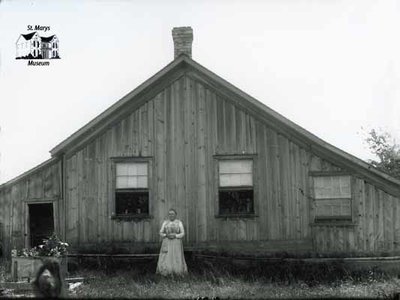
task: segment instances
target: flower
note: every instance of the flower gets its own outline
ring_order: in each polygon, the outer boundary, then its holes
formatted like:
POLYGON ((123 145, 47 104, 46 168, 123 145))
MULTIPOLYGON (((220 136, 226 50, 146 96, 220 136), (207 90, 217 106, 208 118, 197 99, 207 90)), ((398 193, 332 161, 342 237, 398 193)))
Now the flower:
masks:
POLYGON ((45 239, 43 240, 43 244, 39 245, 28 250, 29 249, 23 249, 16 254, 19 256, 25 257, 46 256, 50 256, 59 257, 67 254, 67 248, 69 244, 60 240, 54 232, 49 238, 50 239, 45 239))

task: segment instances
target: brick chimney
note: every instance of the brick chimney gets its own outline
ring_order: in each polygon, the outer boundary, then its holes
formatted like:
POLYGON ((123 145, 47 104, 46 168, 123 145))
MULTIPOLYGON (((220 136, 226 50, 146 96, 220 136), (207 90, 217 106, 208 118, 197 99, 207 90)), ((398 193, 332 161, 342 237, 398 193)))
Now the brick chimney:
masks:
POLYGON ((175 59, 182 54, 188 55, 191 59, 192 55, 192 54, 193 31, 191 27, 175 27, 172 29, 172 33, 174 44, 174 57, 175 59))

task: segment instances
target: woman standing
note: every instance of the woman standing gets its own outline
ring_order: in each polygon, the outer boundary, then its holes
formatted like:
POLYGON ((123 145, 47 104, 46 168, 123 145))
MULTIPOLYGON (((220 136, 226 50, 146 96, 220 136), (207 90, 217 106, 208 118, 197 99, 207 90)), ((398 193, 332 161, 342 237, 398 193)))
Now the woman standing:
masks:
POLYGON ((174 209, 170 209, 168 213, 168 218, 170 219, 164 221, 161 227, 160 234, 163 239, 159 256, 156 273, 163 275, 182 275, 187 273, 187 266, 185 261, 183 247, 182 243, 182 239, 184 235, 184 230, 182 222, 180 220, 176 219, 177 213, 174 209))

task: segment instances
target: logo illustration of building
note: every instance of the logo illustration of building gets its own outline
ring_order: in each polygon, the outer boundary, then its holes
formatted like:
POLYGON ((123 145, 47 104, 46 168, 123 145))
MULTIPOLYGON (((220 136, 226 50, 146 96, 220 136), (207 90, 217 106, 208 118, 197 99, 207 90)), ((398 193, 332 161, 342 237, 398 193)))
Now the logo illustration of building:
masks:
POLYGON ((21 34, 16 43, 16 59, 59 59, 59 41, 56 35, 54 35, 47 37, 41 37, 36 31, 28 34, 21 34))

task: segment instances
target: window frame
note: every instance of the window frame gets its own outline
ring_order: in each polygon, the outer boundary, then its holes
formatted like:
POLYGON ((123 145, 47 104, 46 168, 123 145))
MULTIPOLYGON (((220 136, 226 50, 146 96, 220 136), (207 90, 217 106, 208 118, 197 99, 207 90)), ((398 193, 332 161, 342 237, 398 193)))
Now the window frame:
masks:
MULTIPOLYGON (((257 154, 234 154, 232 155, 214 155, 214 181, 215 185, 214 204, 215 218, 251 218, 258 217, 259 206, 258 201, 258 189, 257 182, 258 184, 257 175, 257 154), (253 192, 253 213, 224 214, 220 214, 220 206, 219 193, 220 189, 219 182, 220 184, 219 163, 221 161, 229 161, 229 160, 233 161, 240 160, 252 160, 253 164, 252 169, 252 178, 253 184, 252 188, 253 192)), ((222 187, 222 190, 235 189, 246 190, 250 190, 250 186, 239 186, 237 187, 222 187)))
MULTIPOLYGON (((110 198, 111 200, 110 211, 112 212, 111 219, 120 220, 127 220, 125 221, 138 220, 149 219, 153 218, 152 213, 152 209, 153 189, 153 157, 111 157, 111 172, 112 176, 111 185, 112 185, 110 190, 111 192, 110 198), (147 179, 148 185, 147 189, 149 194, 148 199, 148 213, 132 214, 124 215, 120 215, 116 213, 116 195, 117 191, 116 182, 116 165, 119 163, 143 163, 143 162, 147 163, 148 173, 148 177, 147 179)), ((131 189, 127 188, 126 190, 146 190, 142 188, 136 189, 131 189)))
POLYGON ((312 216, 312 225, 328 225, 332 224, 339 225, 354 225, 356 218, 355 214, 356 214, 354 187, 355 180, 353 174, 349 172, 341 171, 309 171, 310 183, 310 188, 312 196, 311 208, 312 216), (330 198, 333 199, 350 199, 350 210, 351 208, 350 216, 316 216, 316 200, 314 177, 334 177, 336 176, 348 176, 350 180, 350 198, 330 198))

